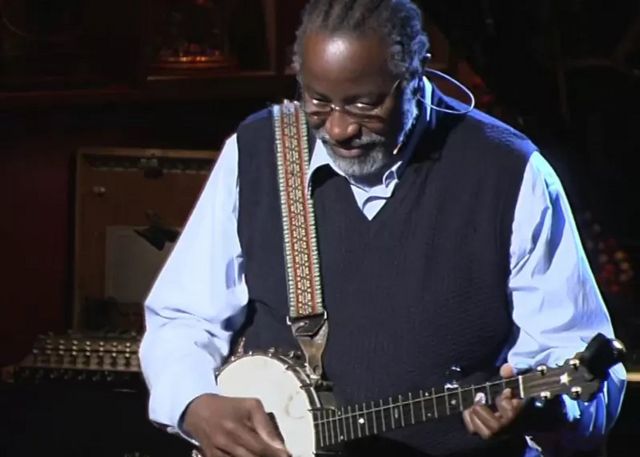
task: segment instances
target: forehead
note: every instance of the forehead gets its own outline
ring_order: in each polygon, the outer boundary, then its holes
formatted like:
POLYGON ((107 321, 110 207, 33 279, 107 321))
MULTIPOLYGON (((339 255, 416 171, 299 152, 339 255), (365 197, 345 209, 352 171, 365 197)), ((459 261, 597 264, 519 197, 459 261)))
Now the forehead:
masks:
POLYGON ((384 86, 394 79, 388 64, 389 47, 386 39, 378 34, 373 33, 362 36, 356 36, 340 34, 336 35, 321 33, 309 33, 304 41, 302 66, 301 67, 302 78, 305 84, 317 90, 326 91, 339 87, 354 89, 373 86, 384 86))

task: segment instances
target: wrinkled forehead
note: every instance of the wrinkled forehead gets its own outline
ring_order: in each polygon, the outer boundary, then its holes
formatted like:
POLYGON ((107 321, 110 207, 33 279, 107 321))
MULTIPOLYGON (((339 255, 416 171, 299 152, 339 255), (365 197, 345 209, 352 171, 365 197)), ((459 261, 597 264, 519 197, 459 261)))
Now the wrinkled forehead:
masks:
POLYGON ((309 33, 304 41, 302 64, 300 70, 300 76, 306 86, 310 86, 317 90, 326 91, 336 86, 357 88, 359 86, 375 86, 386 87, 395 80, 389 66, 389 42, 379 34, 373 33, 358 36, 343 34, 309 33))

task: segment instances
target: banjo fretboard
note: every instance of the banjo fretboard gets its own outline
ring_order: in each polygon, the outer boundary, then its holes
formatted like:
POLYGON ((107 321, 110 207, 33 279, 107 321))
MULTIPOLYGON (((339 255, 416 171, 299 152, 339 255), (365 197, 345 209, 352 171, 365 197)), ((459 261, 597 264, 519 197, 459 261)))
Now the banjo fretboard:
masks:
POLYGON ((313 412, 318 448, 330 447, 348 441, 382 433, 392 430, 433 420, 454 414, 458 414, 474 404, 481 397, 486 404, 493 404, 494 399, 506 388, 511 388, 515 396, 521 396, 521 376, 513 378, 469 387, 452 386, 441 391, 433 389, 379 400, 336 409, 323 408, 313 412))

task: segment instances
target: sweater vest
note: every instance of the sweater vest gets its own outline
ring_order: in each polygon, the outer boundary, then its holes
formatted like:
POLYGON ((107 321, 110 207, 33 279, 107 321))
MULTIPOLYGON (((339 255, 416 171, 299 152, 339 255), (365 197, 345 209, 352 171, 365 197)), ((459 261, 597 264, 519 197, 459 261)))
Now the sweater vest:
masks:
MULTIPOLYGON (((324 302, 329 318, 329 334, 323 360, 326 377, 332 382, 338 402, 350 406, 433 388, 440 389, 450 380, 451 366, 459 366, 464 384, 485 382, 495 377, 515 331, 507 289, 510 270, 509 253, 514 211, 527 161, 535 147, 521 133, 478 111, 459 116, 432 111, 424 129, 418 130, 417 146, 391 197, 372 220, 368 220, 357 205, 348 181, 326 166, 317 170, 312 179, 312 194, 315 211, 324 302)), ((249 297, 245 327, 245 350, 299 349, 287 323, 288 305, 281 215, 271 111, 267 109, 248 118, 238 129, 239 165, 239 231, 249 297)), ((467 433, 460 415, 390 432, 349 445, 347 455, 395 455, 400 456, 453 455, 522 455, 522 442, 489 443, 467 433)), ((436 93, 433 104, 459 110, 459 103, 436 93)))

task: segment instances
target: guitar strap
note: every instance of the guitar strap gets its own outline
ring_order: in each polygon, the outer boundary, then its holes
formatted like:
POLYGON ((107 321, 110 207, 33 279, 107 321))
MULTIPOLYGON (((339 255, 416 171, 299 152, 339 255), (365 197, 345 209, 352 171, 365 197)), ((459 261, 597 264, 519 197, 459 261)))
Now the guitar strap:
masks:
POLYGON ((320 380, 322 373, 322 357, 328 334, 328 320, 323 304, 314 212, 308 184, 309 166, 309 150, 306 119, 298 103, 286 100, 280 105, 274 105, 272 109, 276 148, 279 190, 283 229, 286 273, 289 307, 288 322, 305 355, 307 362, 316 381, 320 380))

